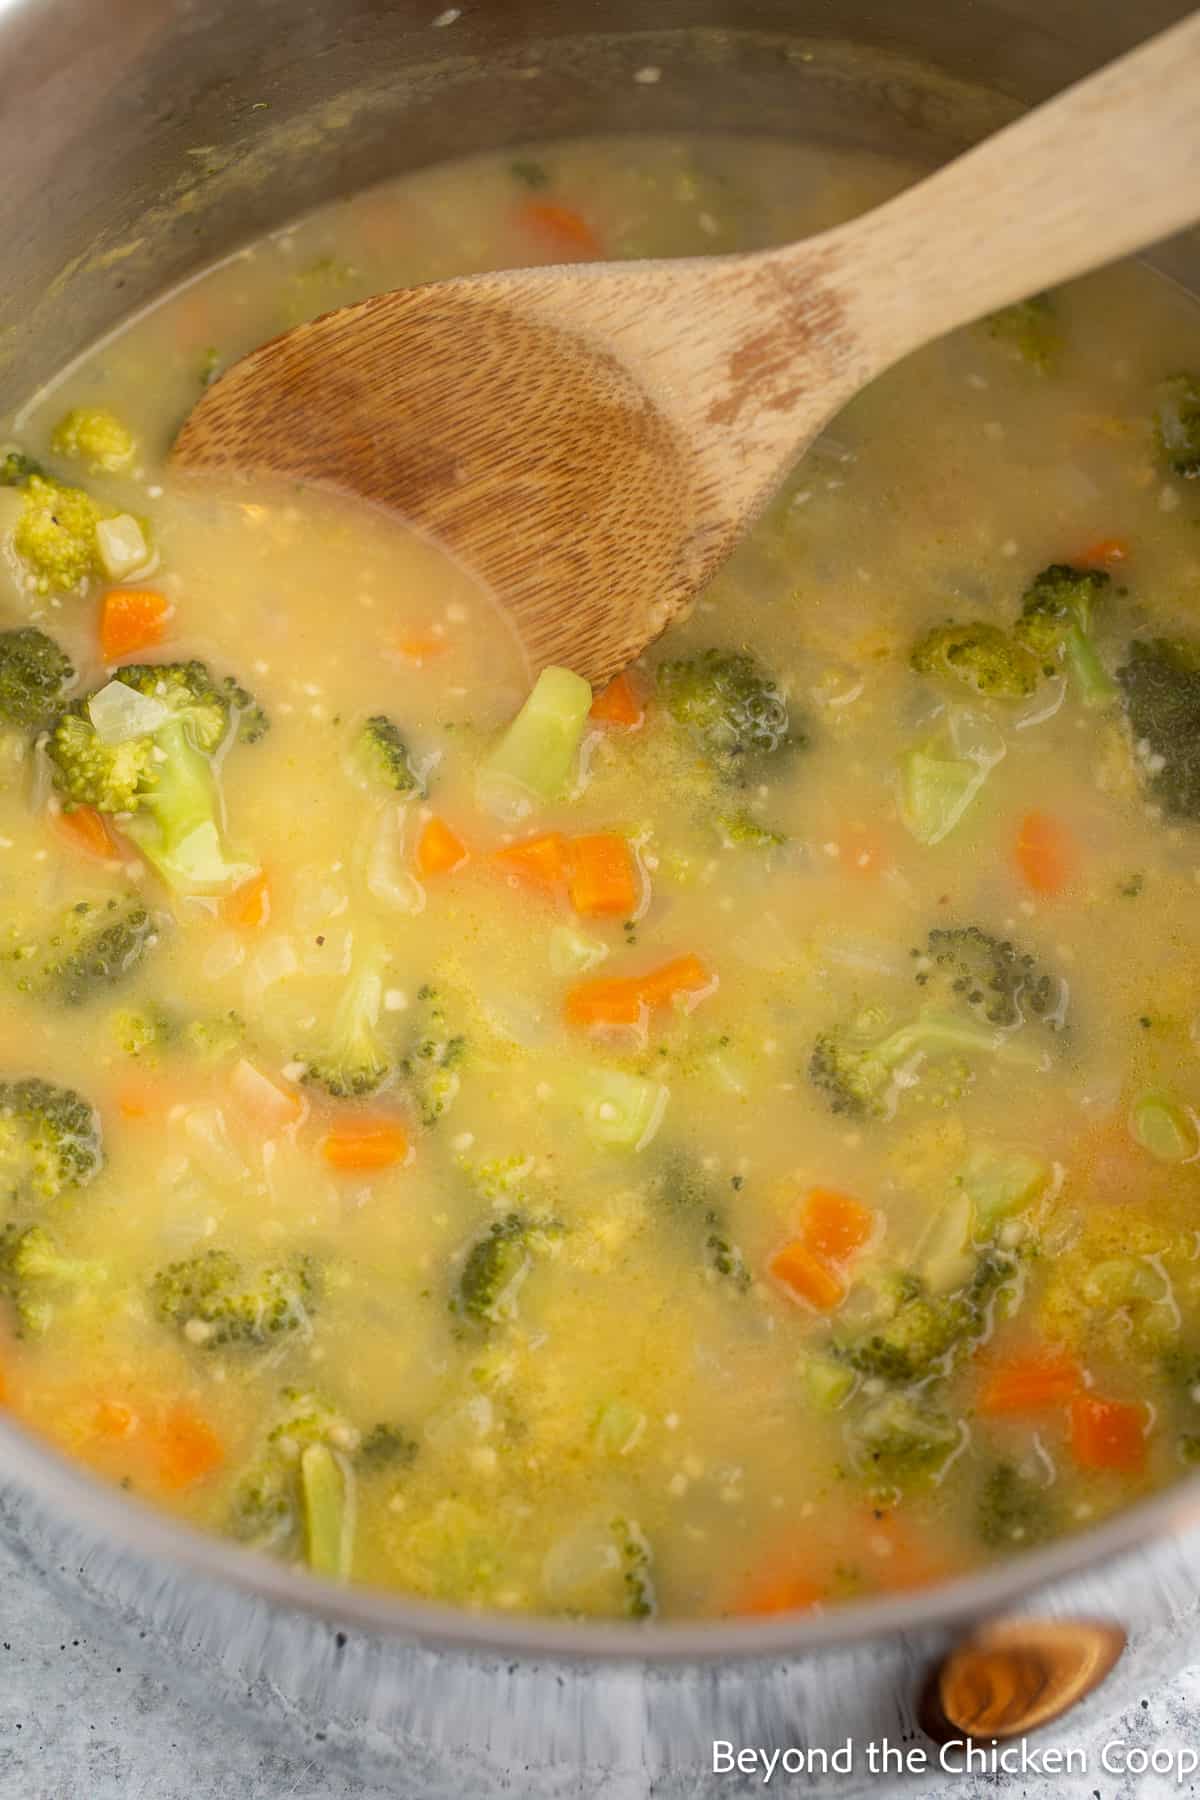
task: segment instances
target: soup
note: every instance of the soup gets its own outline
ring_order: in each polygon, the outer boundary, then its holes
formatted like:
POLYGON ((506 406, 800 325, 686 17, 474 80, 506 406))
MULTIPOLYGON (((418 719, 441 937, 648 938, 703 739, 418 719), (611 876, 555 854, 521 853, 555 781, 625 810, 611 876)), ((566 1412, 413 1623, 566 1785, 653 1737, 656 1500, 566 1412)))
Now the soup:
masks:
POLYGON ((1120 267, 937 344, 869 388, 819 441, 689 619, 599 695, 565 669, 530 677, 499 602, 431 542, 318 493, 183 484, 164 465, 171 436, 206 382, 252 345, 305 317, 379 289, 496 265, 756 247, 807 233, 875 202, 908 178, 899 167, 763 142, 643 140, 574 143, 435 169, 324 211, 234 257, 100 345, 6 426, 0 821, 0 1137, 8 1201, 0 1252, 0 1371, 12 1415, 102 1476, 204 1528, 316 1570, 467 1607, 635 1619, 804 1610, 937 1581, 1088 1525, 1175 1478, 1200 1455, 1200 928, 1200 702, 1199 390, 1195 305, 1145 268, 1120 267))

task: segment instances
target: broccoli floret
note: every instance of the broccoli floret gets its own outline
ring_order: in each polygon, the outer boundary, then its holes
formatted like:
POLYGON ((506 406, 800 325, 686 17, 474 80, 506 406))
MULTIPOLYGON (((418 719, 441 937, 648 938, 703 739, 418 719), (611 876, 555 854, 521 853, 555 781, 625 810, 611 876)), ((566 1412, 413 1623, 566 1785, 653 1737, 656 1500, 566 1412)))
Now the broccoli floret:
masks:
POLYGON ((956 1098, 971 1081, 971 1059, 985 1054, 999 1060, 1034 1065, 1039 1060, 1001 1030, 965 1012, 928 1011, 896 1027, 876 1012, 862 1015, 848 1027, 825 1030, 815 1041, 808 1067, 809 1077, 834 1112, 858 1116, 892 1117, 903 1089, 913 1086, 928 1064, 942 1065, 942 1074, 952 1078, 946 1098, 956 1098))
POLYGON ((928 631, 916 642, 910 656, 911 667, 918 673, 953 677, 986 698, 1023 698, 1035 691, 1041 674, 1033 657, 1003 629, 984 621, 944 624, 928 631))
POLYGON ((231 1010, 223 1014, 194 1018, 184 1025, 181 1035, 184 1046, 201 1062, 214 1063, 238 1050, 243 1043, 246 1033, 246 1022, 237 1011, 231 1010))
POLYGON ((229 1251, 210 1249, 162 1268, 152 1280, 151 1295, 159 1320, 178 1329, 189 1342, 208 1349, 227 1345, 261 1345, 288 1334, 308 1329, 311 1315, 319 1300, 319 1286, 312 1260, 305 1255, 249 1271, 229 1251))
POLYGON ((66 911, 57 927, 47 935, 28 939, 14 932, 3 955, 10 965, 13 982, 17 990, 70 1007, 84 1004, 129 977, 158 942, 158 926, 142 902, 114 898, 102 903, 80 902, 66 911))
POLYGON ((46 473, 40 464, 18 448, 10 447, 0 457, 0 486, 9 487, 23 487, 33 475, 42 476, 46 473))
POLYGON ((834 1337, 832 1355, 857 1373, 900 1386, 948 1373, 956 1358, 986 1331, 997 1293, 1014 1279, 1018 1268, 1013 1258, 989 1247, 980 1254, 968 1282, 950 1294, 931 1294, 920 1277, 907 1273, 896 1280, 891 1316, 855 1335, 834 1337))
POLYGON ((1021 1473, 1011 1462, 1003 1461, 992 1466, 982 1484, 976 1510, 977 1528, 981 1541, 990 1548, 1016 1550, 1042 1542, 1056 1535, 1057 1524, 1053 1507, 1045 1488, 1021 1473))
POLYGON ((60 1252, 52 1236, 41 1225, 22 1227, 9 1223, 0 1234, 0 1290, 12 1305, 20 1336, 43 1336, 52 1324, 58 1304, 80 1289, 91 1287, 103 1279, 106 1271, 100 1263, 66 1257, 60 1252))
POLYGON ((682 1154, 671 1154, 665 1160, 655 1184, 662 1202, 695 1232, 701 1234, 706 1264, 715 1275, 730 1282, 733 1288, 744 1291, 751 1285, 752 1277, 741 1251, 731 1238, 724 1212, 713 1191, 713 1185, 692 1159, 682 1154))
POLYGON ((336 1008, 327 1038, 315 1055, 308 1051, 298 1059, 305 1063, 304 1082, 320 1086, 334 1098, 362 1097, 378 1091, 394 1073, 394 1059, 381 1037, 379 1030, 383 999, 383 956, 377 948, 359 957, 348 978, 336 1008))
POLYGON ((772 754, 786 744, 800 748, 807 741, 804 733, 790 715, 788 701, 773 678, 750 653, 710 649, 694 657, 661 663, 657 672, 657 689, 674 721, 694 736, 710 761, 728 775, 737 772, 747 760, 772 754))
POLYGON ((1040 571, 1023 596, 1022 611, 1014 629, 1018 638, 1052 672, 1059 662, 1065 662, 1080 697, 1090 708, 1108 705, 1116 696, 1117 688, 1099 658, 1092 637, 1094 614, 1112 584, 1107 572, 1056 563, 1040 571))
POLYGON ((230 679, 217 684, 202 662, 129 666, 119 669, 112 680, 148 702, 144 730, 115 743, 103 741, 92 718, 92 695, 72 703, 60 717, 47 742, 56 787, 68 807, 86 805, 122 816, 122 827, 170 887, 182 892, 221 892, 240 885, 255 872, 251 865, 233 862, 225 845, 213 758, 231 735, 243 742, 255 742, 266 728, 266 718, 247 692, 230 679))
POLYGON ((370 780, 399 793, 425 795, 426 789, 424 778, 414 763, 409 748, 398 727, 386 715, 374 715, 362 726, 356 741, 356 753, 360 765, 370 780))
POLYGON ((466 1055, 467 1043, 465 1035, 449 1030, 444 1003, 436 989, 424 985, 417 994, 422 1014, 417 1037, 401 1066, 403 1074, 418 1106, 423 1123, 429 1127, 436 1124, 457 1097, 460 1084, 459 1069, 466 1055))
POLYGON ((390 1422, 380 1422, 369 1430, 362 1438, 357 1457, 358 1464, 364 1471, 372 1473, 395 1470, 410 1465, 417 1455, 418 1447, 416 1440, 401 1428, 390 1422))
POLYGON ((1184 372, 1165 381, 1159 386, 1156 410, 1156 425, 1162 451, 1173 473, 1188 479, 1200 478, 1200 379, 1184 372))
POLYGON ((780 847, 787 842, 786 835, 760 824, 747 810, 719 814, 714 821, 720 840, 728 848, 748 848, 756 850, 767 850, 780 847))
POLYGON ((1143 765, 1146 790, 1171 818, 1200 821, 1200 643, 1184 639, 1158 638, 1131 642, 1126 663, 1116 674, 1124 699, 1131 734, 1143 765))
POLYGON ((928 1398, 891 1392, 869 1407, 856 1420, 848 1436, 856 1459, 870 1474, 878 1476, 889 1484, 908 1485, 936 1474, 960 1443, 960 1430, 951 1417, 936 1407, 928 1398))
POLYGON ((35 627, 24 627, 0 633, 0 723, 25 730, 33 730, 51 718, 63 705, 66 690, 74 678, 75 670, 69 658, 51 638, 35 627))
POLYGON ((1054 303, 1050 295, 1042 293, 1016 303, 988 316, 982 323, 985 330, 1022 360, 1041 372, 1049 372, 1057 362, 1061 349, 1061 335, 1054 303))
POLYGON ((132 433, 111 411, 103 408, 76 407, 70 410, 53 430, 50 446, 54 454, 86 462, 92 472, 117 473, 128 468, 134 459, 136 443, 132 433))
POLYGON ((298 1546, 306 1511, 301 1469, 305 1452, 318 1445, 352 1454, 358 1446, 358 1434, 330 1404, 312 1393, 290 1388, 283 1390, 281 1413, 266 1435, 262 1447, 234 1489, 230 1526, 235 1536, 262 1549, 286 1550, 298 1546))
POLYGON ((105 573, 97 533, 98 523, 116 517, 114 509, 100 504, 81 488, 71 486, 35 472, 20 482, 25 501, 12 535, 12 548, 24 567, 34 590, 41 595, 81 590, 90 580, 105 573))
POLYGON ((451 1303, 451 1309, 460 1316, 481 1325, 494 1324, 515 1317, 518 1292, 532 1265, 529 1247, 530 1222, 522 1213, 510 1212, 492 1223, 467 1251, 451 1303))
POLYGON ((11 1203, 50 1201, 88 1184, 99 1172, 103 1163, 100 1122, 94 1107, 77 1092, 36 1077, 0 1082, 0 1189, 11 1203))
POLYGON ((620 1557, 625 1614, 632 1619, 639 1620, 654 1617, 657 1612, 657 1602, 653 1578, 653 1564, 651 1546, 636 1521, 619 1518, 613 1521, 612 1528, 620 1557))
POLYGON ((1055 1030, 1061 1023, 1066 1002, 1065 986, 1039 967, 1032 955, 1019 951, 1012 942, 973 926, 936 928, 929 932, 926 950, 913 950, 916 983, 927 990, 938 990, 954 1004, 964 1004, 974 1015, 994 1026, 1009 1028, 1038 1021, 1055 1030))

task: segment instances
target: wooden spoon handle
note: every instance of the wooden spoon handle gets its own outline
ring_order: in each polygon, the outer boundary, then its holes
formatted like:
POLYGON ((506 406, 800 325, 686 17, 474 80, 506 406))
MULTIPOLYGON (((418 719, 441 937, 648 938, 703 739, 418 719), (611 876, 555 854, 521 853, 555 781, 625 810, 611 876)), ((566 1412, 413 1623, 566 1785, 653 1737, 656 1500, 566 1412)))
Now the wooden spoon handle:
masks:
MULTIPOLYGON (((865 218, 828 235, 831 245, 841 238, 838 274, 861 348, 860 377, 879 371, 918 346, 996 309, 1166 238, 1200 218, 1200 16, 1199 11, 1015 123, 865 218)), ((807 258, 797 245, 796 275, 804 280, 807 258)))

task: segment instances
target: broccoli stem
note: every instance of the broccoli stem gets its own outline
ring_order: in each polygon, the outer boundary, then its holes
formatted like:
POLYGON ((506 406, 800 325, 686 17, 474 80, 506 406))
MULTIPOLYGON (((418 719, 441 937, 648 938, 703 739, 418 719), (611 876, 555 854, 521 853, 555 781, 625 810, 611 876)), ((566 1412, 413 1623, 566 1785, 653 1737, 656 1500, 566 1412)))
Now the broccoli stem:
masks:
POLYGON ((933 845, 942 841, 961 820, 986 778, 987 771, 974 760, 940 757, 920 748, 905 753, 899 764, 900 806, 903 822, 913 837, 922 844, 933 845))
POLYGON ((558 799, 569 782, 586 727, 592 701, 590 684, 565 668, 550 667, 541 672, 530 695, 480 772, 478 790, 481 805, 495 816, 510 819, 523 818, 539 804, 558 799))
POLYGON ((1064 647, 1067 664, 1080 698, 1085 706, 1097 709, 1108 706, 1116 699, 1118 692, 1116 684, 1105 669, 1090 638, 1078 623, 1070 627, 1065 636, 1064 647))
POLYGON ((350 1572, 352 1549, 352 1511, 346 1476, 335 1453, 325 1443, 314 1443, 303 1449, 300 1462, 306 1560, 313 1573, 337 1580, 345 1580, 350 1572))

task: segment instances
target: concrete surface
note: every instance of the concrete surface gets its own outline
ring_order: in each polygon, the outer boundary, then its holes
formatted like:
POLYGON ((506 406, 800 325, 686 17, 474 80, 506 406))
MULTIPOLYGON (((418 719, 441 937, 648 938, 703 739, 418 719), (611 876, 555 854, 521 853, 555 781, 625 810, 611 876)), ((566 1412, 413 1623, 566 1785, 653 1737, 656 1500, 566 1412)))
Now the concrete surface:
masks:
MULTIPOLYGON (((247 1734, 189 1707, 120 1652, 80 1630, 63 1604, 0 1548, 0 1800, 386 1800, 387 1790, 345 1778, 310 1761, 291 1759, 247 1734)), ((1191 1752, 1200 1763, 1200 1667, 1199 1663, 1076 1746, 1061 1740, 1086 1758, 1087 1770, 1069 1774, 953 1775, 905 1786, 905 1800, 990 1800, 998 1794, 1021 1800, 1157 1800, 1200 1794, 1200 1775, 1179 1772, 1179 1754, 1191 1752), (1102 1749, 1113 1742, 1107 1759, 1118 1764, 1155 1750, 1174 1765, 1162 1774, 1122 1775, 1102 1767, 1102 1749)), ((793 1783, 779 1770, 763 1790, 760 1781, 710 1775, 696 1791, 698 1795, 758 1791, 786 1794, 793 1783)), ((536 1800, 518 1771, 509 1791, 522 1800, 536 1800)), ((880 1776, 880 1794, 896 1792, 896 1783, 880 1776)), ((460 1800, 492 1800, 490 1795, 463 1794, 460 1800)))

